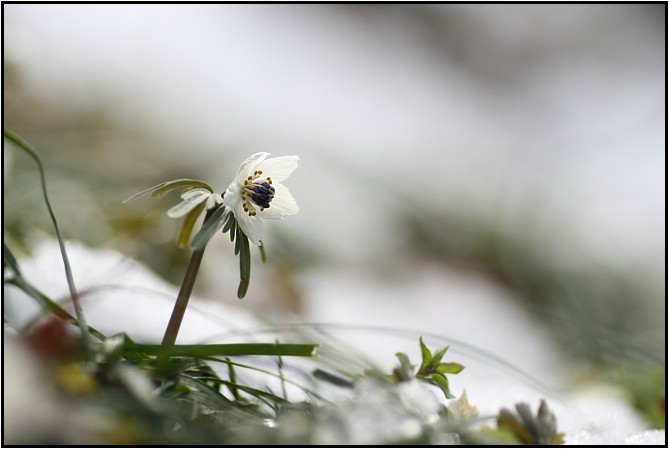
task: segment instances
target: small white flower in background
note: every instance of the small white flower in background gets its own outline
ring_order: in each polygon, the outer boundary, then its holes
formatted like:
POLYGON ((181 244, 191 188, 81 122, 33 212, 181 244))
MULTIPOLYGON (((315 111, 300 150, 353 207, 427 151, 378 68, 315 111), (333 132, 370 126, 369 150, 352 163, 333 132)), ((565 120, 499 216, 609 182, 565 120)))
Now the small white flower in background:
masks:
POLYGON ((261 245, 264 231, 263 219, 281 219, 285 216, 295 214, 300 210, 289 189, 281 184, 297 168, 299 157, 295 155, 272 158, 268 159, 269 153, 262 152, 254 154, 245 160, 240 167, 234 179, 223 195, 223 203, 232 211, 239 226, 249 240, 257 246, 261 245))
POLYGON ((181 196, 183 201, 175 206, 168 210, 167 215, 171 218, 179 218, 186 215, 202 203, 206 201, 206 209, 209 210, 214 208, 223 203, 222 195, 213 193, 203 188, 197 188, 195 189, 186 191, 181 196))
POLYGON ((468 418, 473 418, 478 416, 479 412, 476 406, 470 404, 468 400, 466 390, 463 391, 462 395, 456 400, 451 400, 448 406, 448 410, 455 416, 461 419, 468 418))

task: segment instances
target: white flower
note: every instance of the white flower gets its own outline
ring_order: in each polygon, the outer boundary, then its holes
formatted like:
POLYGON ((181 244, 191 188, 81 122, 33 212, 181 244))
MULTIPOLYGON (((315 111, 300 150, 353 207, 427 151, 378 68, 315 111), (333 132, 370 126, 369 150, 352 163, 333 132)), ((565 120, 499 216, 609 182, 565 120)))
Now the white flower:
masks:
POLYGON ((220 194, 213 193, 203 188, 197 188, 184 192, 181 196, 183 201, 175 206, 168 210, 167 215, 171 218, 178 218, 186 215, 194 209, 200 204, 206 201, 206 210, 212 209, 224 202, 220 194))
POLYGON ((468 418, 472 418, 478 416, 479 412, 476 406, 470 404, 468 401, 466 390, 463 390, 463 392, 459 399, 455 400, 451 400, 448 406, 448 410, 456 417, 461 419, 468 418))
POLYGON ((288 188, 280 183, 288 178, 298 165, 299 157, 295 155, 272 158, 268 159, 269 153, 260 152, 251 156, 242 163, 233 181, 223 195, 223 202, 234 214, 236 220, 241 229, 251 242, 261 246, 264 229, 262 219, 281 219, 285 216, 296 214, 300 209, 288 188))

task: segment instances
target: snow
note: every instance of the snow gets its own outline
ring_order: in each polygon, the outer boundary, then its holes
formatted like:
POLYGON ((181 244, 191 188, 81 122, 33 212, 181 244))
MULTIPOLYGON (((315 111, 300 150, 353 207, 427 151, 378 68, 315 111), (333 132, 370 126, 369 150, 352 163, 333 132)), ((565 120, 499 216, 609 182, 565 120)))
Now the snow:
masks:
POLYGON ((666 431, 662 430, 648 430, 648 431, 633 433, 628 433, 616 431, 602 432, 582 431, 570 436, 566 439, 565 444, 577 446, 614 445, 647 446, 667 446, 666 431))
MULTIPOLYGON (((458 397, 466 387, 470 403, 478 408, 482 416, 493 416, 502 406, 509 407, 521 400, 537 406, 540 398, 546 398, 557 417, 559 430, 566 433, 567 444, 661 444, 666 436, 665 431, 649 431, 624 398, 613 388, 597 387, 564 393, 558 391, 559 384, 566 381, 563 371, 554 370, 548 378, 555 384, 549 388, 534 379, 545 379, 550 370, 560 364, 559 354, 537 325, 520 309, 507 302, 497 303, 499 292, 471 280, 436 276, 428 270, 422 277, 401 280, 393 287, 384 282, 385 287, 360 279, 345 281, 341 278, 317 276, 305 283, 311 304, 306 317, 322 320, 327 317, 333 323, 322 327, 343 343, 348 342, 378 363, 392 367, 395 352, 404 351, 417 361, 417 336, 423 335, 429 347, 447 342, 451 347, 445 358, 463 363, 467 368, 459 375, 451 377, 451 389, 458 397), (431 319, 419 310, 430 311, 430 301, 450 301, 445 308, 457 319, 431 319), (400 298, 420 291, 423 302, 405 301, 400 298), (495 319, 484 313, 479 316, 476 311, 490 309, 495 319), (503 335, 502 342, 495 342, 491 335, 503 335), (408 328, 420 329, 421 333, 404 331, 408 328), (458 335, 461 340, 450 340, 448 335, 458 335), (541 361, 531 368, 534 356, 541 361), (472 302, 464 301, 471 292, 472 302), (524 369, 514 368, 515 361, 524 369), (327 293, 337 291, 336 297, 327 293)), ((76 242, 67 242, 75 279, 84 299, 83 305, 89 324, 108 334, 124 331, 139 341, 159 341, 177 290, 154 275, 147 268, 115 251, 90 249, 76 242)), ((267 327, 248 312, 217 302, 193 298, 180 335, 180 342, 216 341, 216 336, 232 332, 253 334, 253 329, 267 327)), ((62 275, 58 244, 46 240, 34 250, 34 257, 20 260, 22 271, 38 288, 55 296, 65 296, 68 288, 62 275)), ((401 419, 407 427, 394 430, 410 435, 417 416, 425 417, 435 411, 428 409, 434 400, 411 401, 412 394, 432 395, 416 385, 408 384, 396 399, 410 405, 411 415, 401 419)), ((9 323, 20 327, 35 311, 32 301, 9 286, 5 291, 5 314, 9 323)), ((364 424, 364 420, 356 418, 364 415, 375 405, 359 398, 360 404, 350 403, 351 411, 338 416, 346 421, 348 430, 353 423, 364 424)), ((16 396, 8 395, 9 403, 20 402, 20 389, 29 389, 34 381, 27 378, 17 384, 16 396)), ((375 436, 367 433, 372 440, 360 440, 352 436, 351 443, 370 444, 375 436)), ((20 354, 10 350, 6 356, 19 362, 20 354)), ((332 428, 326 428, 322 436, 325 443, 332 428)), ((16 413, 22 415, 20 406, 16 413)))

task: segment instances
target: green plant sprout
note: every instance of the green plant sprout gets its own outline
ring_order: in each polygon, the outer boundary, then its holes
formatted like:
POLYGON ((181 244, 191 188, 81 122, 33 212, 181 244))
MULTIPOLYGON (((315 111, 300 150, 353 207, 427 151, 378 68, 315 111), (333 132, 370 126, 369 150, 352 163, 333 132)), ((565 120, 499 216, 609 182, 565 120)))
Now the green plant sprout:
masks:
POLYGON ((449 348, 448 346, 439 349, 432 353, 425 344, 421 336, 419 340, 422 360, 417 372, 414 373, 415 366, 411 364, 408 356, 404 353, 399 352, 395 354, 401 364, 393 370, 392 379, 398 382, 408 381, 414 378, 438 386, 441 390, 447 399, 451 399, 455 397, 450 392, 447 374, 459 374, 465 367, 459 363, 451 362, 443 363, 442 359, 449 348))
POLYGON ((505 407, 500 411, 497 418, 498 428, 501 430, 510 432, 516 439, 520 443, 528 445, 555 445, 564 443, 564 434, 557 432, 557 421, 555 416, 548 406, 545 400, 541 399, 539 408, 535 417, 532 413, 530 407, 527 403, 519 403, 515 405, 516 412, 515 414, 505 407))

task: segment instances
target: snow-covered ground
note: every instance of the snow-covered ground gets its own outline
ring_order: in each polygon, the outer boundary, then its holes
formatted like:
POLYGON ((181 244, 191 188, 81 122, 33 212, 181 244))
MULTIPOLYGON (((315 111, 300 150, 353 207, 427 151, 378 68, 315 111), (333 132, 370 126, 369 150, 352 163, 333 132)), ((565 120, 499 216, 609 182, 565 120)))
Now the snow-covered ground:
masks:
MULTIPOLYGON (((381 285, 369 280, 345 276, 336 277, 313 274, 305 279, 307 302, 306 320, 331 324, 322 327, 341 344, 348 344, 387 370, 395 364, 393 353, 404 350, 414 361, 418 359, 417 337, 422 334, 429 346, 451 344, 447 358, 465 364, 466 370, 451 379, 451 388, 458 397, 465 388, 471 403, 477 406, 482 416, 494 415, 503 407, 510 407, 517 402, 524 401, 536 406, 540 398, 546 398, 557 415, 559 430, 565 432, 567 444, 664 444, 665 431, 647 431, 642 421, 621 394, 610 386, 596 385, 573 391, 565 389, 568 379, 557 349, 532 319, 521 309, 500 297, 500 293, 472 279, 438 276, 426 269, 418 275, 397 281, 386 281, 381 285), (449 310, 449 316, 429 316, 433 310, 449 310), (434 308, 433 301, 447 302, 434 308)), ((68 248, 75 279, 83 298, 84 310, 89 324, 109 335, 124 331, 137 341, 150 342, 160 341, 178 288, 166 283, 140 264, 112 250, 94 250, 70 241, 68 248)), ((243 338, 269 326, 247 312, 218 301, 193 298, 179 337, 181 343, 214 342, 222 335, 236 334, 243 338)), ((53 297, 67 297, 67 290, 58 247, 54 241, 46 241, 34 250, 34 257, 19 261, 24 276, 53 297)), ((38 311, 32 300, 11 287, 5 289, 5 317, 11 325, 19 326, 38 311)), ((18 363, 23 356, 14 351, 5 356, 5 366, 16 358, 18 363)), ((22 401, 25 396, 16 391, 6 401, 22 401)), ((33 413, 32 408, 16 407, 14 414, 33 413)), ((27 381, 18 384, 28 389, 35 385, 27 381)), ((46 423, 48 417, 42 412, 41 419, 46 423)), ((21 421, 15 416, 11 423, 21 421)))

